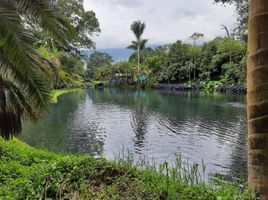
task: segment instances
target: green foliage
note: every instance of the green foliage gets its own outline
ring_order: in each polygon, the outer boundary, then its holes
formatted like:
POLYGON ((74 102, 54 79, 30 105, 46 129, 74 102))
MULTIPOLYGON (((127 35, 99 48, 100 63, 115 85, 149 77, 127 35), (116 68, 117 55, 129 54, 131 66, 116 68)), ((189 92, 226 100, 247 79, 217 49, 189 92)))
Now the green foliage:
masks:
POLYGON ((90 56, 87 64, 86 77, 86 81, 91 81, 94 76, 97 69, 101 67, 107 67, 111 66, 113 61, 111 56, 108 54, 103 52, 95 51, 90 56))
POLYGON ((85 73, 84 64, 81 59, 81 57, 76 55, 60 51, 56 49, 53 51, 49 50, 46 46, 43 46, 39 47, 39 53, 42 58, 44 62, 44 70, 48 73, 47 80, 50 84, 50 88, 52 89, 63 88, 74 88, 83 87, 84 83, 84 79, 85 73))
POLYGON ((91 38, 92 35, 100 32, 99 23, 93 11, 85 11, 83 4, 84 0, 57 0, 56 4, 59 10, 67 16, 74 31, 74 33, 72 37, 71 37, 69 41, 71 45, 68 45, 69 47, 72 46, 78 49, 81 48, 91 48, 95 46, 94 42, 91 38))
POLYGON ((223 82, 221 81, 201 81, 200 84, 203 89, 207 91, 212 91, 216 88, 223 85, 223 82))
POLYGON ((204 37, 204 34, 200 33, 192 33, 194 34, 190 37, 191 41, 192 39, 194 43, 194 46, 196 46, 196 42, 201 38, 204 37))
POLYGON ((187 44, 185 44, 179 41, 167 47, 168 48, 159 55, 159 51, 152 50, 146 57, 144 62, 153 72, 156 76, 158 82, 177 83, 182 83, 196 81, 221 81, 230 84, 245 84, 246 66, 246 44, 242 42, 228 38, 217 38, 200 46, 194 46, 187 44))
POLYGON ((190 67, 189 63, 191 58, 189 53, 190 45, 184 43, 180 41, 175 42, 177 43, 172 44, 169 48, 165 64, 161 66, 161 72, 158 80, 161 82, 185 82, 189 76, 188 75, 190 71, 190 67))
POLYGON ((194 165, 188 169, 182 165, 182 161, 179 156, 174 167, 170 167, 166 161, 158 167, 142 160, 135 165, 132 158, 128 156, 124 159, 119 158, 113 162, 109 162, 104 159, 97 160, 88 156, 69 156, 52 153, 44 150, 39 150, 32 148, 16 139, 5 143, 1 138, 0 140, 0 199, 104 199, 171 199, 183 199, 187 200, 192 199, 237 199, 246 200, 255 199, 241 181, 228 182, 217 179, 217 181, 206 183, 202 181, 198 178, 198 165, 194 165))
POLYGON ((156 77, 154 73, 153 73, 151 69, 149 69, 147 65, 142 65, 138 68, 136 64, 132 62, 125 61, 121 61, 121 62, 116 63, 111 66, 105 67, 101 67, 97 68, 94 76, 94 80, 102 81, 107 82, 112 81, 114 85, 127 86, 131 85, 139 87, 152 87, 153 85, 156 81, 156 77))
MULTIPOLYGON (((132 54, 129 59, 129 62, 121 62, 108 67, 100 67, 92 77, 98 80, 106 81, 111 80, 116 80, 115 74, 118 74, 132 76, 133 81, 130 82, 142 86, 153 86, 156 82, 165 83, 191 83, 192 86, 193 83, 206 82, 203 87, 209 90, 215 87, 217 87, 219 82, 226 84, 244 85, 246 80, 246 43, 228 38, 215 38, 214 40, 203 44, 202 46, 196 46, 178 41, 174 44, 162 46, 155 48, 145 48, 140 53, 140 58, 141 64, 140 68, 133 63, 137 62, 137 53, 132 54), (140 85, 138 78, 136 78, 142 76, 146 76, 146 80, 140 85)), ((196 35, 197 39, 202 36, 196 35)))
POLYGON ((56 85, 54 88, 58 89, 63 88, 83 88, 84 86, 84 78, 77 74, 68 73, 62 70, 60 70, 58 74, 57 80, 57 84, 56 85))
POLYGON ((236 63, 227 63, 222 66, 223 70, 223 74, 222 79, 225 83, 230 84, 237 83, 241 85, 245 84, 246 80, 246 65, 242 63, 234 64, 236 63))
POLYGON ((96 51, 90 55, 88 62, 88 68, 96 69, 96 68, 105 66, 109 66, 111 65, 113 61, 111 56, 109 54, 102 52, 96 51))
POLYGON ((136 37, 136 41, 132 41, 132 45, 128 46, 128 48, 136 50, 137 57, 138 69, 141 62, 141 51, 145 49, 145 46, 148 41, 147 39, 142 39, 141 37, 146 27, 146 24, 141 22, 142 21, 134 21, 131 25, 130 30, 131 28, 131 30, 135 36, 136 37))
POLYGON ((131 30, 134 34, 138 42, 141 38, 141 34, 142 35, 146 27, 145 23, 143 23, 140 21, 134 21, 131 25, 130 30, 131 28, 131 30))
POLYGON ((146 44, 148 41, 147 39, 141 39, 139 42, 139 44, 137 41, 133 41, 131 42, 133 43, 126 48, 131 49, 137 51, 139 47, 140 50, 143 50, 144 49, 146 44))
POLYGON ((151 50, 145 58, 144 60, 144 64, 149 68, 147 69, 151 70, 157 77, 161 71, 161 70, 163 66, 166 62, 167 54, 168 54, 167 50, 167 46, 162 46, 152 49, 151 50))
POLYGON ((40 46, 38 49, 38 51, 41 57, 42 56, 44 58, 49 59, 53 57, 54 57, 55 53, 54 51, 54 53, 49 51, 48 51, 47 47, 43 46, 40 46))
POLYGON ((106 66, 97 68, 94 78, 97 80, 107 81, 110 80, 115 80, 123 76, 134 76, 135 70, 135 64, 131 62, 124 61, 113 64, 112 66, 106 66))
POLYGON ((56 8, 52 6, 51 1, 42 0, 38 1, 28 1, 24 0, 18 1, 5 0, 0 2, 0 75, 0 94, 1 98, 0 103, 0 135, 7 139, 21 132, 21 121, 22 117, 29 119, 36 120, 39 114, 48 108, 50 101, 50 95, 48 83, 45 77, 46 75, 39 60, 40 56, 35 45, 37 38, 30 33, 30 29, 25 25, 24 20, 28 19, 32 19, 32 24, 36 25, 52 35, 60 41, 65 41, 69 34, 68 25, 61 15, 56 12, 56 8))
POLYGON ((80 90, 81 89, 54 89, 56 90, 52 90, 51 94, 52 98, 52 103, 54 104, 58 102, 58 100, 57 100, 60 95, 68 93, 73 92, 80 90))
POLYGON ((217 46, 217 53, 220 54, 229 56, 229 62, 238 62, 242 59, 246 52, 246 44, 242 43, 243 42, 238 41, 228 38, 222 38, 224 39, 220 40, 217 46))
MULTIPOLYGON (((150 55, 151 55, 151 54, 153 50, 152 48, 147 48, 143 47, 145 48, 140 49, 140 55, 139 53, 140 60, 140 64, 144 64, 145 59, 150 55)), ((136 51, 132 53, 129 58, 129 61, 135 63, 133 62, 137 63, 138 61, 138 55, 137 51, 136 51)))
POLYGON ((85 71, 84 66, 84 64, 78 56, 70 55, 69 55, 65 53, 60 53, 58 57, 60 62, 61 62, 62 67, 64 70, 66 72, 70 74, 77 74, 81 76, 83 76, 85 71))

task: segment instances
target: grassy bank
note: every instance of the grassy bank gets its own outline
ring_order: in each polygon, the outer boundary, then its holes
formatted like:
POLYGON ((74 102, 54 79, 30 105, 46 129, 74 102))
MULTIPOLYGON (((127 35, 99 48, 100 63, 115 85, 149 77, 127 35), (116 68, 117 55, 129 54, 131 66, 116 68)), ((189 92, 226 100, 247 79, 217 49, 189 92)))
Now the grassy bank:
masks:
POLYGON ((61 95, 67 93, 74 92, 80 90, 79 88, 77 89, 56 89, 52 90, 51 94, 52 96, 52 103, 55 103, 53 104, 57 103, 57 98, 61 95))
POLYGON ((233 199, 253 199, 246 188, 241 187, 240 183, 227 183, 221 182, 209 183, 197 182, 192 179, 194 171, 191 171, 188 175, 185 173, 179 175, 179 169, 168 170, 165 164, 160 167, 160 173, 142 163, 143 170, 136 168, 131 161, 118 161, 110 162, 103 159, 97 160, 88 156, 73 156, 56 154, 45 150, 39 150, 31 147, 16 139, 6 142, 0 139, 0 199, 183 199, 187 200, 192 199, 214 199, 218 200, 233 199))

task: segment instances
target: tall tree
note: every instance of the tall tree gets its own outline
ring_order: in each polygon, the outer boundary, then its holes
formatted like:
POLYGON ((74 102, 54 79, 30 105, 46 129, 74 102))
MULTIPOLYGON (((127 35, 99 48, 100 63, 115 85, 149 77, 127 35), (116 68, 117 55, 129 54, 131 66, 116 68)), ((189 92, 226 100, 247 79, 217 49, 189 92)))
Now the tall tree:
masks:
POLYGON ((75 52, 78 54, 80 53, 79 49, 86 48, 86 49, 95 48, 95 44, 93 40, 92 41, 92 36, 96 35, 100 32, 99 23, 98 19, 93 11, 87 11, 84 9, 83 0, 47 0, 48 2, 52 2, 62 16, 68 20, 70 28, 72 33, 68 39, 68 43, 63 44, 62 42, 57 40, 56 38, 52 36, 50 32, 44 31, 37 26, 34 20, 27 18, 24 20, 31 31, 38 39, 38 44, 47 46, 51 49, 57 47, 57 49, 62 49, 69 52, 70 51, 75 52))
POLYGON ((241 39, 245 41, 247 38, 247 31, 248 15, 248 11, 249 1, 247 0, 213 0, 218 3, 220 2, 224 4, 234 4, 236 7, 237 12, 238 16, 237 19, 238 23, 238 27, 233 31, 237 32, 232 34, 235 34, 241 39))
POLYGON ((107 67, 112 65, 113 60, 111 56, 108 53, 96 51, 90 55, 87 65, 86 78, 89 82, 93 77, 97 68, 103 67, 107 67))
POLYGON ((95 13, 92 11, 86 11, 83 4, 85 0, 57 0, 57 5, 60 10, 69 18, 73 27, 75 31, 75 35, 74 36, 70 42, 73 47, 80 48, 90 48, 95 47, 95 45, 91 37, 92 35, 97 34, 100 32, 99 23, 98 19, 96 17, 95 13))
POLYGON ((191 37, 190 38, 192 41, 193 39, 193 45, 196 46, 197 45, 197 41, 201 38, 204 37, 204 34, 200 33, 193 33, 191 37))
POLYGON ((189 81, 191 81, 191 68, 193 68, 194 72, 194 81, 196 77, 196 72, 197 58, 201 53, 201 48, 197 47, 197 44, 198 40, 199 40, 204 37, 204 34, 200 33, 193 33, 193 34, 190 38, 192 41, 193 39, 193 46, 190 50, 190 52, 192 56, 192 61, 189 65, 189 81))
POLYGON ((61 14, 57 12, 51 2, 47 0, 2 0, 0 3, 0 136, 6 139, 10 139, 14 135, 21 133, 21 121, 23 117, 35 120, 40 112, 48 108, 50 101, 49 87, 44 79, 44 72, 41 70, 42 66, 38 59, 39 56, 34 45, 36 39, 29 31, 26 27, 23 21, 26 17, 33 20, 36 23, 43 29, 48 31, 62 40, 65 40, 68 30, 63 19, 61 14))
POLYGON ((248 61, 247 80, 248 92, 247 96, 248 126, 248 180, 250 188, 257 191, 262 200, 268 200, 268 55, 268 44, 267 40, 268 36, 268 0, 250 0, 249 8, 248 49, 248 61))
POLYGON ((146 41, 147 43, 147 40, 143 40, 141 37, 145 29, 146 25, 140 21, 134 21, 131 25, 130 30, 131 28, 131 30, 134 34, 136 38, 136 42, 132 42, 132 45, 131 46, 128 47, 134 47, 133 45, 136 44, 137 51, 138 57, 138 68, 139 70, 140 62, 140 53, 142 45, 144 48, 146 41))
POLYGON ((189 51, 190 45, 186 44, 181 41, 177 41, 176 43, 172 44, 169 48, 168 52, 167 57, 165 60, 165 62, 161 67, 161 72, 159 76, 159 81, 162 82, 169 82, 167 83, 174 82, 185 82, 189 77, 189 68, 187 64, 189 63, 191 58, 190 59, 189 51))

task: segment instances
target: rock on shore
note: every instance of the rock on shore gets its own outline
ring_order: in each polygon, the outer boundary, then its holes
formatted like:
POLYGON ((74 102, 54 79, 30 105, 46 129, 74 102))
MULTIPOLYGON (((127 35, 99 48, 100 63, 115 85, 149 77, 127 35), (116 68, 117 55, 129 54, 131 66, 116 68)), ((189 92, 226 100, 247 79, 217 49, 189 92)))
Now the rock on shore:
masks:
POLYGON ((200 87, 198 86, 192 86, 192 87, 184 85, 185 84, 155 84, 154 87, 156 89, 163 90, 178 91, 190 91, 195 90, 193 91, 200 90, 200 87))
POLYGON ((220 86, 216 88, 216 92, 222 93, 233 94, 246 94, 247 92, 247 87, 245 86, 241 86, 227 85, 223 85, 225 86, 220 86))
MULTIPOLYGON (((155 84, 154 87, 156 89, 162 90, 177 91, 199 91, 203 89, 198 85, 193 85, 192 87, 184 85, 185 84, 155 84)), ((227 85, 223 85, 225 86, 220 86, 215 89, 215 91, 219 93, 234 94, 245 94, 247 93, 247 89, 246 86, 241 86, 227 85)))

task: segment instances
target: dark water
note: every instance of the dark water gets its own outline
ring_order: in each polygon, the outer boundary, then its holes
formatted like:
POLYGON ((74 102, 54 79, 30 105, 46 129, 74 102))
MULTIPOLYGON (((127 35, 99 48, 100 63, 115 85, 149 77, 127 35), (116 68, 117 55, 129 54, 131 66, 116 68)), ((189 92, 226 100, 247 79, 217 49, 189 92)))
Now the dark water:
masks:
POLYGON ((145 156, 148 160, 153 158, 156 162, 170 161, 174 160, 175 154, 181 153, 183 159, 188 159, 190 163, 195 161, 201 163, 203 158, 209 173, 215 171, 224 173, 246 171, 246 121, 245 96, 230 96, 215 94, 171 93, 151 90, 107 89, 102 91, 98 90, 90 90, 67 94, 59 97, 59 103, 53 106, 50 113, 45 115, 37 125, 25 122, 21 139, 36 147, 43 147, 56 152, 86 153, 95 156, 102 155, 108 158, 115 158, 125 147, 136 158, 145 156))

